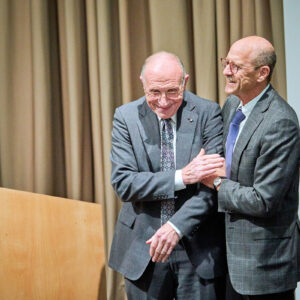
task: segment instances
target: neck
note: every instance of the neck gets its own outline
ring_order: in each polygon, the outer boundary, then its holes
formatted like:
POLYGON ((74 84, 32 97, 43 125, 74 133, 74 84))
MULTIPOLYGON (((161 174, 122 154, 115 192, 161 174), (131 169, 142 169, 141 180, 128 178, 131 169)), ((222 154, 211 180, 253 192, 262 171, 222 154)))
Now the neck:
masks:
POLYGON ((256 88, 251 90, 251 92, 249 92, 244 95, 238 95, 239 98, 242 103, 243 106, 250 102, 251 101, 259 95, 266 87, 269 83, 265 83, 264 85, 259 86, 256 88))

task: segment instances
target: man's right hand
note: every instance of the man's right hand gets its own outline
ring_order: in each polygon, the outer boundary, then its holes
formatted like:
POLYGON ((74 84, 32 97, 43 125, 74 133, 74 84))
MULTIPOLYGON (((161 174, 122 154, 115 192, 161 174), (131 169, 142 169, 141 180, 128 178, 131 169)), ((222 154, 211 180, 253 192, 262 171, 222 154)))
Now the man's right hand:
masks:
POLYGON ((199 182, 206 177, 210 176, 211 175, 215 172, 217 168, 221 168, 223 166, 225 159, 218 154, 211 154, 205 155, 205 150, 202 148, 198 155, 185 167, 182 170, 182 176, 183 182, 185 185, 189 184, 193 184, 199 182))

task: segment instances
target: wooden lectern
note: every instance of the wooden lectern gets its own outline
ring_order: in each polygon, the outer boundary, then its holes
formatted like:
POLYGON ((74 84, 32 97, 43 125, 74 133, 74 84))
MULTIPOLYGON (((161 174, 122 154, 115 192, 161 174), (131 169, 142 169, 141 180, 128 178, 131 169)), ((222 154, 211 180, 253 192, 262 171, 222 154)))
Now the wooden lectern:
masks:
POLYGON ((0 188, 0 299, 7 300, 58 300, 62 299, 71 300, 89 300, 106 299, 105 291, 99 292, 100 280, 104 279, 104 270, 105 262, 103 238, 102 217, 101 205, 97 204, 31 193, 0 188))

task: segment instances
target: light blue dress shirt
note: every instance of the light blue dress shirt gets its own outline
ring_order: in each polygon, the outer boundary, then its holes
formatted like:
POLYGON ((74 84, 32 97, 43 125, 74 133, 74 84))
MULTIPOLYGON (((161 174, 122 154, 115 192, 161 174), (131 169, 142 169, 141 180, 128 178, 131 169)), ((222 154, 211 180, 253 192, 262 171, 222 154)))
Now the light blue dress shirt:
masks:
POLYGON ((240 123, 239 130, 234 147, 235 149, 235 146, 241 133, 244 126, 247 120, 253 109, 257 103, 261 98, 268 88, 269 88, 270 84, 268 84, 266 88, 257 96, 250 101, 245 105, 243 107, 242 102, 241 102, 237 109, 237 111, 240 107, 242 111, 245 116, 245 119, 240 123))

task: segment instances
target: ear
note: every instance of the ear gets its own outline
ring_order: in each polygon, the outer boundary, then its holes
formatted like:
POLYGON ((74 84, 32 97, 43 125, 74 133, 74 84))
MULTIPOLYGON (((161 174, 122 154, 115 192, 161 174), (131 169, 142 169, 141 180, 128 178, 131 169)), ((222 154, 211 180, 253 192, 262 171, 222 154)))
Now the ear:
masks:
POLYGON ((189 74, 187 74, 186 73, 185 78, 184 91, 186 88, 189 77, 189 74))
POLYGON ((139 78, 143 85, 144 85, 144 81, 141 75, 139 78))
POLYGON ((261 66, 259 70, 259 73, 257 81, 260 82, 261 82, 265 81, 268 76, 270 73, 270 67, 268 66, 261 66))

